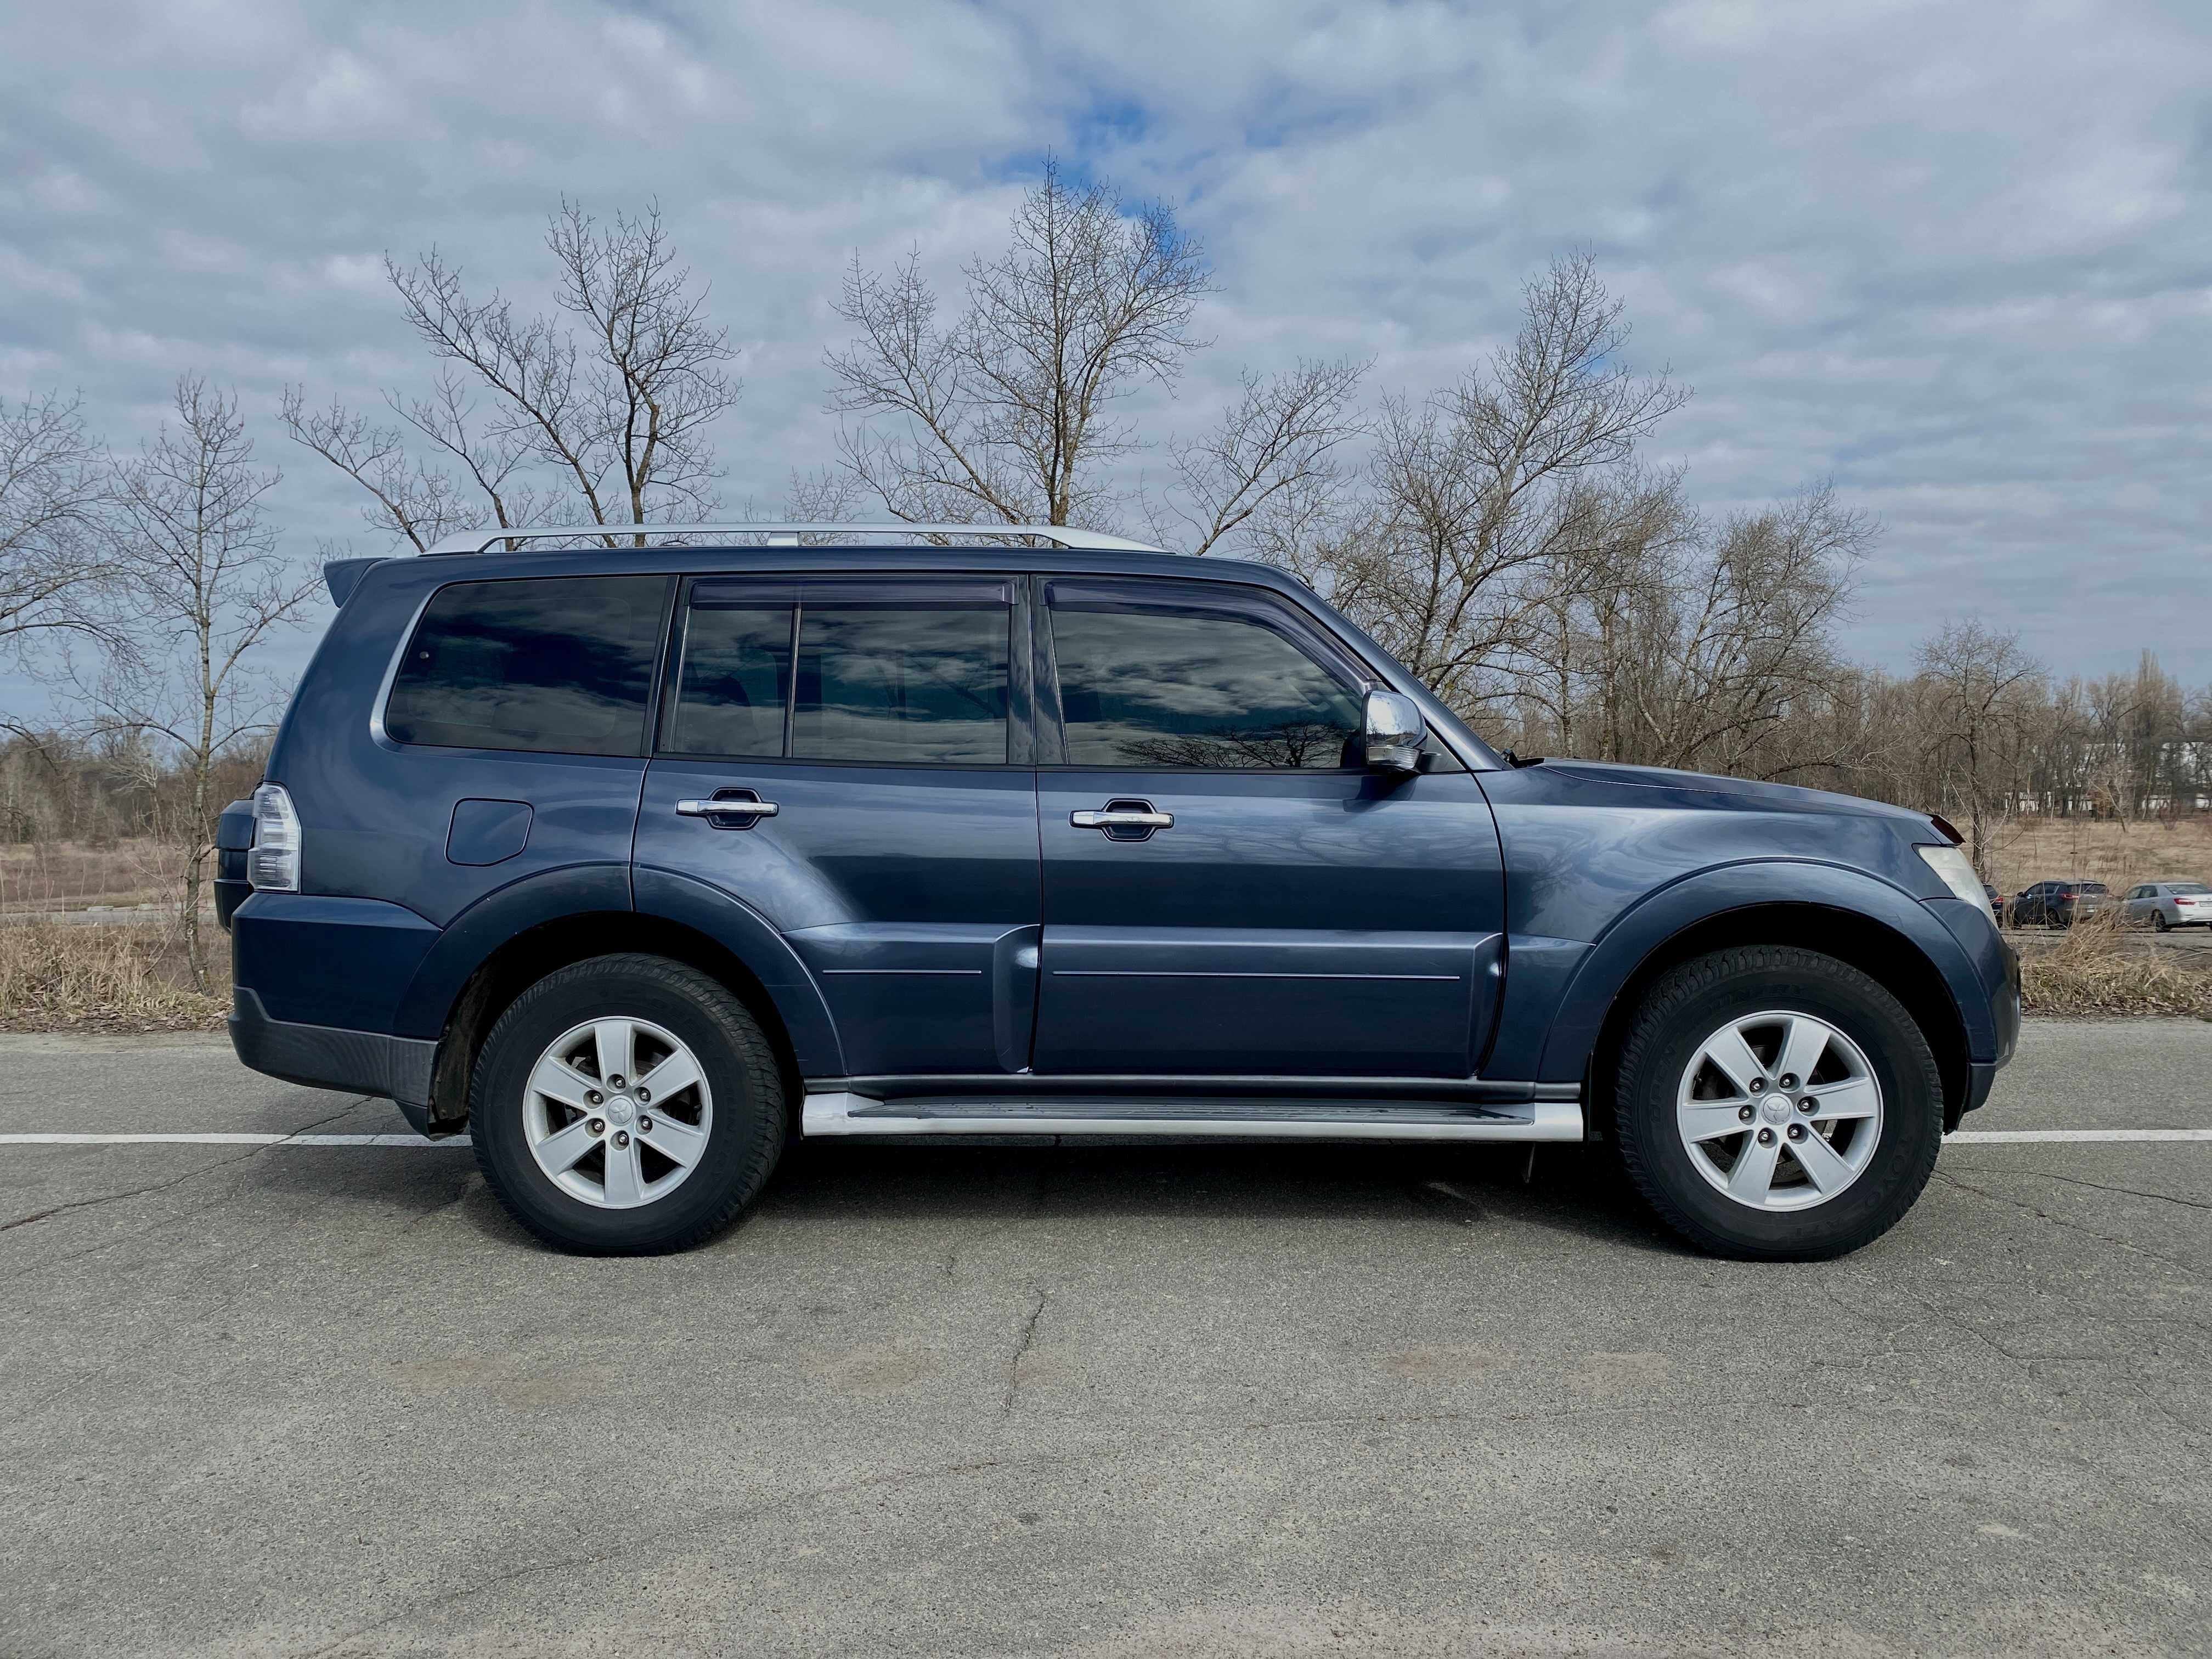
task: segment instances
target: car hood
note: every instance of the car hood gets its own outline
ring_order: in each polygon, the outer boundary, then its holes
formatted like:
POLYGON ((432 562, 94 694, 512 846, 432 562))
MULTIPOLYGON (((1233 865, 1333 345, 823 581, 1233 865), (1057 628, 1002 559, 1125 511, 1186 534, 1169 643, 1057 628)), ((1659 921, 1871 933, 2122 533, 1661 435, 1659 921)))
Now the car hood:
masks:
POLYGON ((1667 792, 1677 798, 1671 804, 1692 809, 1700 806, 1740 810, 1841 814, 1893 819, 1922 829, 1929 826, 1928 814, 1883 802, 1822 790, 1658 768, 1559 758, 1540 763, 1546 771, 1598 782, 1667 792))

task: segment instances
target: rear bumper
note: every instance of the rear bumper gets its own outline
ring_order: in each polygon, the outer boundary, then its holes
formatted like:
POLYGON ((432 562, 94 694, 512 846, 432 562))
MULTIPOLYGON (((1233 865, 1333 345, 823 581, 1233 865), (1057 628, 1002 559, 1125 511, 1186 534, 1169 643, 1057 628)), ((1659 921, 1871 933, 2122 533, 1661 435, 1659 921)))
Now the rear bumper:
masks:
POLYGON ((235 986, 228 1029, 235 1053, 247 1067, 293 1083, 393 1099, 403 1106, 427 1109, 437 1042, 354 1030, 276 1019, 269 1015, 259 995, 252 988, 235 986))

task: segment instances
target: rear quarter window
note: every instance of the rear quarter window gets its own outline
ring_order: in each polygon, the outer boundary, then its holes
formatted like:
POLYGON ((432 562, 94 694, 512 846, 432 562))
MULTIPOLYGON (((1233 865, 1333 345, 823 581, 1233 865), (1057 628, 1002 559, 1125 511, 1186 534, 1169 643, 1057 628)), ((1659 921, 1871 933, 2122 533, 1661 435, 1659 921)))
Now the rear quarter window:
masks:
POLYGON ((384 714, 385 733, 399 744, 623 757, 644 752, 646 720, 670 578, 643 575, 507 580, 454 583, 440 589, 428 604, 401 658, 384 714))

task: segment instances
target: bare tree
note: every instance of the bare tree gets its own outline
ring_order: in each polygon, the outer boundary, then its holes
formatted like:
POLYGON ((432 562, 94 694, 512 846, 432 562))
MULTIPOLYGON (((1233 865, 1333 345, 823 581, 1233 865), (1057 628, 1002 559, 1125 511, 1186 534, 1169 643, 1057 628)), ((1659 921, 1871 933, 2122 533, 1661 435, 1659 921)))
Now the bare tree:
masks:
POLYGON ((280 553, 262 502, 279 475, 258 469, 235 398, 186 376, 174 388, 175 425, 115 470, 119 529, 111 556, 131 608, 132 654, 109 658, 107 672, 88 690, 100 725, 168 744, 185 782, 180 821, 167 827, 181 851, 184 936, 195 981, 204 990, 210 978, 199 924, 199 903, 219 806, 211 787, 221 760, 268 727, 278 702, 271 685, 253 672, 246 659, 277 629, 296 621, 317 588, 280 553))
POLYGON ((11 405, 0 399, 0 650, 22 664, 42 641, 112 636, 112 574, 106 561, 106 518, 111 498, 104 452, 86 430, 78 401, 48 392, 11 405))
POLYGON ((1656 626, 1637 636, 1626 666, 1643 758, 1662 765, 1777 777, 1838 763, 1843 757, 1771 743, 1791 710, 1818 698, 1843 665, 1831 646, 1830 631, 1874 526, 1838 502, 1826 484, 1793 502, 1729 520, 1712 544, 1682 559, 1656 626))
POLYGON ((1978 871, 1988 879, 1990 843, 1989 815, 1996 804, 1995 784, 2004 775, 1998 763, 2004 748, 2017 742, 2024 728, 2026 694, 2038 688, 2040 667, 2021 650, 2016 635, 1995 633, 1976 619, 1948 623, 1918 649, 1918 671, 1930 694, 1936 732, 1967 811, 1969 840, 1978 871))
POLYGON ((371 497, 365 516, 374 529, 421 548, 465 523, 520 526, 556 514, 606 526, 702 520, 710 515, 720 477, 709 428, 742 392, 724 368, 737 354, 705 314, 706 290, 678 260, 656 204, 603 225, 566 198, 549 222, 546 241, 557 265, 556 314, 521 315, 501 292, 471 300, 457 266, 433 248, 410 269, 387 258, 386 271, 416 333, 442 368, 428 397, 385 396, 392 420, 385 424, 334 403, 312 410, 298 391, 288 394, 283 414, 290 435, 350 476, 371 497))
POLYGON ((1641 377, 1622 362, 1628 329, 1587 257, 1560 259, 1525 288, 1522 323, 1513 343, 1449 389, 1417 405, 1400 397, 1384 400, 1364 511, 1340 522, 1331 540, 1297 556, 1302 573, 1449 701, 1467 708, 1509 690, 1495 679, 1500 665, 1530 641, 1534 606, 1583 559, 1618 542, 1622 530, 1615 508, 1626 496, 1613 475, 1632 464, 1636 443, 1688 396, 1663 376, 1641 377))
POLYGON ((940 325, 938 300, 913 253, 886 278, 854 261, 835 308, 859 335, 824 360, 835 380, 832 410, 859 418, 840 429, 836 474, 793 480, 793 500, 812 510, 830 510, 872 497, 903 521, 1098 523, 1114 518, 1120 501, 1104 472, 1108 464, 1138 447, 1133 424, 1112 414, 1113 405, 1146 383, 1171 387, 1199 341, 1189 331, 1192 315, 1210 280, 1200 247, 1182 233, 1164 204, 1130 212, 1106 185, 1074 188, 1051 162, 1013 215, 1009 247, 964 266, 966 311, 940 325))
POLYGON ((1282 525, 1284 513, 1311 512, 1338 496, 1346 479, 1336 457, 1340 447, 1370 430, 1370 423, 1353 404, 1367 364, 1343 360, 1300 362, 1292 369, 1266 379, 1248 369, 1243 375, 1242 394, 1206 435, 1169 447, 1175 483, 1164 500, 1147 504, 1146 512, 1157 540, 1200 556, 1226 544, 1266 548, 1282 525))

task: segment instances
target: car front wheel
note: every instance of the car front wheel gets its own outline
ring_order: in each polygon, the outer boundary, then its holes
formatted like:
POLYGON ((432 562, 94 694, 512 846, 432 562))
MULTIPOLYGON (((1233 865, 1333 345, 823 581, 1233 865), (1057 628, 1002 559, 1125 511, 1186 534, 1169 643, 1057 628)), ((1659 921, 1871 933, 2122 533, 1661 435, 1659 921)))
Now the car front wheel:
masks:
POLYGON ((493 1026, 476 1064, 471 1088, 471 1125, 477 1158, 489 1183, 518 1221, 550 1244, 589 1255, 645 1254, 683 1249, 718 1233, 757 1194, 781 1152, 785 1122, 783 1089, 772 1050, 757 1020, 721 984, 693 968, 659 957, 624 954, 596 957, 559 969, 525 991, 493 1026))
POLYGON ((1931 1173, 1942 1139, 1942 1080, 1924 1036, 1899 1002, 1871 977, 1834 958, 1797 947, 1764 945, 1721 951, 1675 967, 1653 986, 1632 1020, 1614 1078, 1615 1120, 1620 1155, 1634 1186, 1664 1222, 1702 1249, 1749 1260, 1820 1260, 1849 1253, 1885 1233, 1913 1204, 1931 1173))

